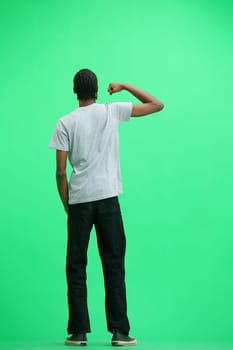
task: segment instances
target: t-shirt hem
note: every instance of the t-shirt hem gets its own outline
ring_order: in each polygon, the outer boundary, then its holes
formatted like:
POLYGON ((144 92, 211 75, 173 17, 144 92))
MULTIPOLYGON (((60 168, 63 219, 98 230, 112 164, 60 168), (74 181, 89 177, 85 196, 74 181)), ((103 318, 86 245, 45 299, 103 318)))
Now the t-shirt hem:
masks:
POLYGON ((85 200, 73 201, 73 200, 68 202, 68 204, 71 204, 69 205, 84 203, 91 202, 95 201, 109 198, 118 196, 119 195, 123 193, 123 191, 119 191, 117 192, 116 192, 109 194, 99 196, 90 198, 86 198, 85 200))
POLYGON ((58 150, 67 151, 68 153, 69 150, 67 148, 55 145, 49 145, 50 150, 51 149, 55 149, 58 150))

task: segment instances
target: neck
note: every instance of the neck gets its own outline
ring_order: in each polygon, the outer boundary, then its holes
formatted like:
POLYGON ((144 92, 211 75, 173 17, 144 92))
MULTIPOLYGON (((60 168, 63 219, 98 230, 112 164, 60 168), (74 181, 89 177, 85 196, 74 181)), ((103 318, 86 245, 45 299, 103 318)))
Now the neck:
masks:
POLYGON ((96 102, 97 101, 93 99, 90 99, 86 100, 79 100, 79 107, 84 107, 92 104, 96 102))

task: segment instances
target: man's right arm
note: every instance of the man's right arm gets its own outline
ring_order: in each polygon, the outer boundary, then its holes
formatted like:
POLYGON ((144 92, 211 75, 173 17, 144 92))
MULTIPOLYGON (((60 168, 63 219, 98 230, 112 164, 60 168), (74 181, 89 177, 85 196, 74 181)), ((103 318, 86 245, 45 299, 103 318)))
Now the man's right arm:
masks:
POLYGON ((160 111, 164 108, 164 104, 154 96, 143 90, 126 83, 110 83, 109 86, 108 91, 110 94, 121 91, 122 90, 127 90, 142 102, 142 104, 133 104, 132 113, 132 117, 137 117, 146 115, 160 111))

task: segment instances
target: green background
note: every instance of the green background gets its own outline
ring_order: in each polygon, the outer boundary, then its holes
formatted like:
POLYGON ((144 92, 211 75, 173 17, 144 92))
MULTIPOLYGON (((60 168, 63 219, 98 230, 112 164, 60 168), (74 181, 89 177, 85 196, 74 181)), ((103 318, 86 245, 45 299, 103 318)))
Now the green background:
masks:
MULTIPOLYGON (((58 197, 55 182, 55 152, 48 149, 48 144, 57 119, 78 106, 72 91, 72 77, 80 68, 91 68, 99 78, 99 103, 114 101, 138 101, 126 91, 109 97, 106 90, 110 81, 127 82, 149 91, 164 102, 165 108, 162 112, 144 118, 134 119, 120 127, 121 160, 124 194, 120 198, 127 236, 126 275, 127 280, 128 312, 131 323, 131 333, 140 340, 172 342, 233 342, 233 217, 232 154, 233 146, 232 69, 233 5, 231 1, 184 0, 142 1, 121 0, 81 1, 76 0, 18 1, 1 2, 1 82, 0 86, 1 104, 1 234, 0 257, 1 280, 0 297, 0 336, 2 340, 55 339, 63 340, 66 335, 67 311, 65 269, 66 239, 66 216, 58 197)), ((91 339, 109 339, 106 329, 102 272, 97 250, 94 230, 90 241, 88 273, 89 303, 92 330, 91 339)))

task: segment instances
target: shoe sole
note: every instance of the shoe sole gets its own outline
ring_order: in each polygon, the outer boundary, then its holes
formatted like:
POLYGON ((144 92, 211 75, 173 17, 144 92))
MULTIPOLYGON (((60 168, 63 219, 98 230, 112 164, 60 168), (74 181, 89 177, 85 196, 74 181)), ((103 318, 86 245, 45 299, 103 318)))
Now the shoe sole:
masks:
POLYGON ((66 340, 65 343, 65 345, 70 346, 87 346, 87 341, 76 341, 66 340))
POLYGON ((135 340, 131 341, 112 341, 112 346, 133 346, 137 344, 137 341, 135 340))

